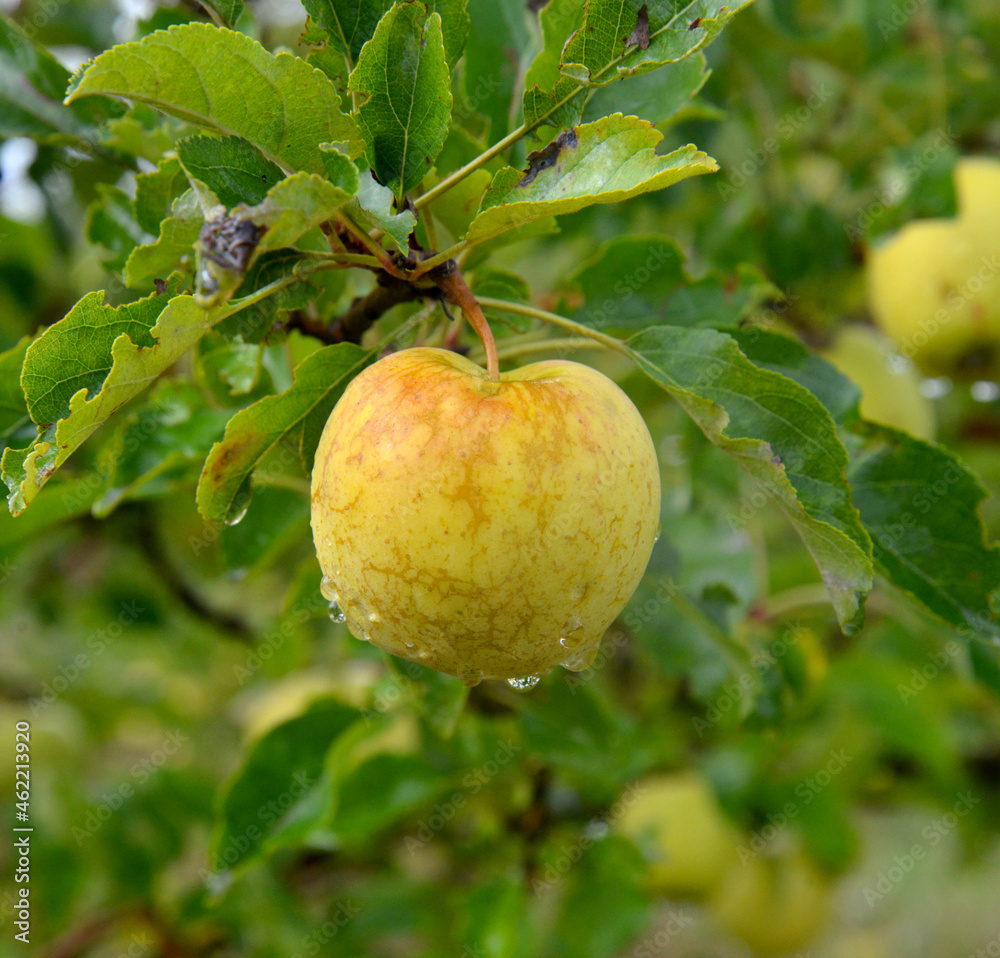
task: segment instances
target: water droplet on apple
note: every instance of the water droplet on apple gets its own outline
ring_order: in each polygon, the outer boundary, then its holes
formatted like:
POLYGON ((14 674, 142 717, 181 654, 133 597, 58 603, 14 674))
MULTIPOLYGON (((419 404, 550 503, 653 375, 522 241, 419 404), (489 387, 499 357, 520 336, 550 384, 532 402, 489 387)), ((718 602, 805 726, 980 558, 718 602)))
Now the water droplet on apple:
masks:
POLYGON ((661 535, 662 525, 661 523, 658 523, 654 539, 654 546, 659 540, 661 535))
POLYGON ((572 615, 567 620, 563 627, 559 641, 562 646, 568 650, 572 650, 578 647, 583 641, 584 637, 582 633, 583 625, 582 619, 576 615, 572 615))
POLYGON ((590 667, 597 655, 599 644, 595 645, 576 651, 560 663, 566 669, 572 671, 582 671, 590 667))
POLYGON ((334 623, 341 624, 346 623, 346 616, 337 604, 336 601, 331 601, 328 608, 328 613, 330 618, 334 623))
POLYGON ((507 678, 507 683, 511 688, 517 691, 527 691, 535 687, 541 680, 541 676, 527 676, 520 678, 507 678))
POLYGON ((411 651, 414 647, 414 643, 409 642, 405 642, 405 647, 411 651))
POLYGON ((373 624, 381 622, 381 617, 379 613, 372 611, 367 616, 369 622, 373 623, 373 624))
MULTIPOLYGON (((480 670, 470 670, 461 673, 458 677, 468 687, 473 687, 479 685, 483 678, 483 672, 480 670)), ((424 658, 425 654, 418 657, 424 658)))
POLYGON ((371 637, 370 632, 364 631, 361 636, 357 637, 362 641, 367 642, 371 642, 371 637))
POLYGON ((321 594, 330 601, 335 603, 340 599, 334 587, 334 582, 330 577, 324 576, 321 582, 320 587, 321 594))

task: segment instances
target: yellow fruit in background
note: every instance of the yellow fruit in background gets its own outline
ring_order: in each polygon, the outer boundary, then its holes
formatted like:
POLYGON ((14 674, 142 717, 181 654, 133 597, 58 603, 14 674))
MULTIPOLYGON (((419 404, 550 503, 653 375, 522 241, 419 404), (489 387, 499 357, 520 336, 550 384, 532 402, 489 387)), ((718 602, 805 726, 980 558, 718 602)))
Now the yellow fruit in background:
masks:
POLYGON ((627 805, 618 826, 621 833, 633 841, 650 863, 647 881, 651 889, 665 895, 701 895, 710 891, 722 877, 726 870, 736 867, 735 834, 720 808, 711 789, 701 776, 692 771, 650 778, 639 784, 631 803, 627 805))
POLYGON ((954 220, 929 219, 911 222, 869 252, 868 273, 870 306, 877 322, 896 342, 901 353, 930 371, 946 372, 972 351, 1000 344, 1000 229, 996 228, 1000 211, 1000 161, 979 158, 959 160, 954 172, 959 214, 954 220))
POLYGON ((913 366, 895 352, 892 343, 876 331, 862 326, 848 326, 843 328, 833 346, 822 352, 823 356, 861 389, 860 413, 864 419, 896 427, 922 439, 933 440, 935 433, 935 418, 932 403, 920 392, 921 376, 913 366))
POLYGON ((731 868, 710 899, 709 908, 717 924, 728 933, 743 940, 755 952, 766 955, 791 953, 807 947, 821 931, 828 917, 830 894, 829 881, 805 855, 796 851, 777 857, 756 856, 731 868))
POLYGON ((634 591, 646 567, 658 529, 660 502, 658 460, 647 427, 629 399, 611 380, 590 367, 567 361, 545 361, 502 374, 499 382, 491 381, 484 370, 452 351, 416 347, 388 355, 353 379, 329 418, 317 450, 312 480, 312 528, 327 597, 338 603, 352 633, 393 654, 460 677, 469 684, 495 677, 526 687, 560 663, 577 670, 591 663, 603 634, 634 591))

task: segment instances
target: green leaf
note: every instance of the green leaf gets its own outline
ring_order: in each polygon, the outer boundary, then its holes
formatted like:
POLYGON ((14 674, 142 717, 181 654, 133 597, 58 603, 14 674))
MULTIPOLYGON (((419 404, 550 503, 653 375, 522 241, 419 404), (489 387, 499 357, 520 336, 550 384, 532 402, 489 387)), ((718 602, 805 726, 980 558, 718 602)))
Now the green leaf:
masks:
POLYGON ((393 0, 303 0, 303 5, 311 17, 328 32, 330 44, 345 55, 350 69, 356 64, 362 47, 374 34, 378 23, 393 4, 393 0))
POLYGON ((851 425, 857 420, 860 397, 859 389, 830 363, 808 349, 798 340, 783 334, 752 325, 728 331, 745 354, 757 365, 788 377, 810 391, 821 401, 835 421, 841 425, 851 425))
MULTIPOLYGON (((364 762, 344 778, 340 788, 339 803, 331 828, 337 843, 354 844, 382 832, 402 817, 426 805, 447 790, 450 779, 430 766, 425 758, 419 756, 388 754, 382 753, 364 762)), ((414 840, 420 841, 414 823, 414 840)))
POLYGON ((103 292, 90 293, 82 299, 64 319, 45 330, 28 348, 21 381, 33 420, 40 425, 39 436, 28 450, 6 450, 0 469, 10 490, 9 507, 15 515, 28 506, 51 475, 114 412, 148 386, 199 340, 210 327, 240 307, 235 303, 206 313, 187 295, 172 296, 179 278, 171 277, 166 295, 155 294, 135 303, 114 307, 102 305, 103 292))
POLYGON ((616 114, 593 123, 581 125, 561 135, 543 150, 529 157, 529 169, 525 173, 508 167, 497 173, 469 230, 467 242, 477 243, 537 219, 573 212, 595 204, 617 203, 647 192, 662 189, 690 176, 713 172, 718 168, 714 160, 689 144, 661 157, 654 151, 663 136, 646 121, 616 114))
POLYGON ((683 60, 712 41, 735 14, 753 0, 695 0, 679 9, 676 0, 589 0, 584 9, 583 22, 560 48, 558 73, 554 61, 556 43, 547 38, 543 59, 528 72, 523 100, 525 123, 531 128, 546 123, 561 127, 577 121, 583 115, 588 90, 633 75, 642 74, 661 66, 683 60), (642 6, 648 10, 649 35, 645 49, 632 38, 642 6))
POLYGON ((846 437, 851 462, 847 475, 852 487, 853 501, 872 540, 874 559, 878 570, 935 615, 965 635, 993 641, 1000 639, 1000 622, 996 613, 1000 596, 1000 548, 989 544, 980 509, 986 493, 979 482, 951 452, 893 429, 858 419, 859 389, 831 365, 788 336, 750 327, 736 334, 742 348, 754 362, 785 374, 811 390, 824 404, 836 421, 854 433, 846 437))
POLYGON ((170 156, 160 161, 156 170, 152 172, 136 175, 136 193, 133 202, 134 219, 145 232, 155 235, 159 233, 163 219, 169 216, 174 203, 188 188, 188 182, 180 162, 176 156, 170 156))
POLYGON ((333 407, 349 381, 374 358, 377 350, 365 350, 347 342, 319 349, 296 366, 293 384, 283 394, 263 398, 232 417, 222 440, 213 447, 206 461, 198 487, 197 498, 199 511, 207 520, 222 521, 230 514, 238 494, 263 456, 283 442, 293 442, 308 472, 323 427, 333 407))
POLYGON ((667 325, 688 326, 712 326, 729 331, 767 301, 783 299, 781 291, 755 267, 742 264, 737 267, 735 276, 728 276, 716 271, 710 271, 698 279, 690 280, 674 292, 663 308, 663 323, 667 325))
MULTIPOLYGON (((303 0, 303 5, 312 18, 327 31, 331 45, 344 54, 350 69, 357 63, 363 46, 375 35, 379 22, 393 5, 393 0, 303 0)), ((467 0, 427 0, 424 4, 429 13, 437 12, 441 17, 444 46, 448 64, 454 67, 463 51, 470 27, 469 18, 466 9, 467 0)))
POLYGON ((205 7, 215 12, 224 25, 230 28, 235 28, 236 24, 244 10, 244 0, 199 0, 205 7))
POLYGON ((850 634, 863 622, 863 600, 872 585, 871 543, 853 504, 846 476, 848 458, 829 413, 811 392, 779 373, 759 368, 749 361, 729 335, 710 329, 663 327, 650 328, 627 341, 641 369, 675 397, 711 441, 734 458, 775 500, 795 526, 817 564, 843 629, 850 634))
POLYGON ((220 531, 220 545, 227 568, 252 574, 268 566, 288 547, 309 539, 310 502, 307 496, 293 490, 277 487, 264 487, 254 491, 254 507, 238 524, 225 526, 220 531))
MULTIPOLYGON (((469 0, 469 12, 473 23, 465 53, 465 78, 466 96, 469 107, 490 118, 490 138, 495 143, 509 132, 511 121, 511 106, 519 79, 519 63, 516 54, 528 48, 530 36, 524 0, 469 0)), ((454 65, 454 60, 449 56, 449 64, 454 65)))
POLYGON ((240 136, 254 144, 266 158, 284 168, 319 173, 325 170, 318 144, 333 141, 350 141, 353 151, 358 145, 354 121, 340 111, 340 96, 329 78, 289 53, 272 54, 245 34, 192 22, 156 32, 136 42, 113 47, 89 63, 70 85, 67 103, 95 93, 112 94, 145 103, 188 122, 224 134, 240 136))
POLYGON ((529 66, 524 80, 523 109, 526 124, 530 122, 529 117, 545 115, 549 124, 557 127, 570 126, 579 119, 578 111, 569 103, 558 106, 542 91, 553 90, 562 78, 560 71, 562 51, 571 36, 583 23, 585 5, 576 0, 551 0, 539 11, 539 23, 542 32, 543 48, 535 57, 529 66))
POLYGON ((224 787, 219 818, 212 843, 211 857, 216 875, 243 867, 274 849, 299 841, 304 817, 311 826, 334 813, 337 794, 325 772, 329 753, 335 748, 337 741, 359 718, 358 711, 330 698, 316 701, 302 714, 270 730, 253 744, 241 766, 224 787))
POLYGON ((291 283, 270 296, 243 309, 219 323, 217 332, 231 340, 243 343, 262 343, 267 339, 281 311, 304 308, 315 293, 316 288, 311 281, 294 279, 296 269, 302 265, 303 258, 300 252, 294 249, 284 249, 261 255, 250 267, 244 277, 242 284, 235 292, 233 299, 252 295, 255 290, 279 281, 292 279, 291 283))
POLYGON ((880 570, 895 584, 965 636, 997 643, 1000 639, 1000 547, 988 544, 980 510, 987 493, 978 480, 949 451, 885 426, 863 424, 864 446, 853 452, 849 474, 855 502, 872 540, 875 559, 880 570))
POLYGON ((417 663, 405 661, 387 654, 390 666, 399 677, 399 681, 406 689, 411 687, 415 690, 414 703, 416 708, 427 720, 432 729, 443 738, 451 738, 468 698, 469 688, 458 679, 417 663))
POLYGON ((663 321, 663 312, 672 292, 685 281, 684 255, 672 239, 655 236, 622 236, 603 244, 596 253, 582 264, 570 279, 583 293, 585 305, 573 315, 576 320, 598 328, 635 329, 663 321))
POLYGON ((147 402, 127 415, 117 426, 109 441, 103 447, 98 458, 100 472, 106 477, 100 497, 93 505, 92 512, 96 517, 105 517, 123 501, 169 494, 181 483, 187 483, 196 477, 205 454, 222 433, 228 415, 226 411, 207 408, 202 392, 192 385, 176 381, 163 381, 153 390, 147 402))
POLYGON ((528 954, 538 954, 529 943, 530 930, 527 894, 522 874, 515 871, 507 874, 496 875, 473 890, 463 903, 462 940, 466 942, 465 953, 488 958, 516 958, 528 954))
POLYGON ((523 725, 526 749, 532 757, 559 768, 561 775, 586 782, 604 792, 613 791, 619 783, 641 770, 662 746, 661 742, 644 740, 633 717, 612 707, 591 684, 583 685, 573 676, 558 672, 536 689, 525 707, 523 725))
POLYGON ((12 348, 0 354, 0 447, 7 444, 11 435, 30 422, 25 396, 20 386, 20 374, 31 337, 26 336, 12 348))
POLYGON ((254 204, 262 202, 270 189, 283 178, 284 174, 279 167, 265 158, 262 153, 247 140, 234 136, 213 137, 197 136, 181 140, 177 145, 178 158, 189 174, 209 187, 226 207, 230 208, 241 202, 254 204))
POLYGON ((86 237, 93 243, 103 246, 111 255, 103 259, 104 267, 110 271, 118 271, 124 266, 130 254, 145 236, 133 216, 132 201, 122 190, 104 183, 97 185, 99 198, 87 208, 86 237))
POLYGON ((95 125, 100 120, 120 115, 123 111, 120 105, 106 98, 86 104, 68 108, 60 102, 71 75, 49 52, 34 42, 22 28, 5 16, 0 15, 0 137, 28 136, 45 137, 54 134, 64 134, 100 152, 107 152, 99 144, 100 137, 95 125))
POLYGON ((376 177, 399 198, 418 185, 440 152, 448 131, 452 99, 449 68, 445 58, 440 16, 435 13, 428 14, 423 2, 405 2, 396 4, 380 22, 370 42, 364 47, 357 66, 350 75, 350 90, 361 97, 358 124, 365 142, 365 155, 376 177))
POLYGON ((174 201, 169 215, 159 223, 159 235, 154 243, 135 247, 124 264, 124 278, 127 286, 135 288, 152 279, 164 277, 182 266, 182 258, 187 257, 193 261, 193 249, 204 221, 202 209, 194 190, 188 190, 174 201))
MULTIPOLYGON (((494 298, 519 303, 527 303, 530 298, 530 290, 525 280, 516 274, 505 270, 482 268, 477 270, 470 287, 476 297, 494 298)), ((483 308, 488 320, 503 323, 518 331, 525 331, 533 325, 530 317, 492 308, 483 308)))
POLYGON ((392 213, 393 196, 392 191, 378 183, 370 173, 364 171, 360 176, 360 182, 356 197, 352 198, 347 205, 347 209, 355 222, 367 229, 382 229, 397 249, 404 251, 408 250, 408 239, 416 224, 416 219, 408 208, 399 213, 392 213))
POLYGON ((671 118, 689 104, 707 81, 710 74, 704 54, 699 53, 673 64, 669 64, 652 72, 634 77, 624 84, 599 87, 589 99, 583 113, 584 120, 594 120, 614 112, 639 116, 658 125, 671 118))
POLYGON ((265 199, 256 206, 235 208, 233 214, 250 219, 259 226, 267 227, 258 245, 255 256, 289 246, 309 230, 330 219, 356 191, 358 186, 357 170, 351 162, 344 157, 343 177, 335 183, 315 174, 297 173, 280 181, 268 191, 265 199))
MULTIPOLYGON (((649 923, 649 892, 641 885, 648 867, 633 844, 620 836, 612 835, 589 848, 568 878, 570 887, 563 898, 555 931, 554 954, 576 958, 598 958, 623 953, 649 923), (579 920, 582 915, 587 915, 587 922, 579 920)), ((543 881, 558 881, 559 873, 554 867, 540 869, 539 879, 543 881)))
POLYGON ((262 346, 238 341, 230 341, 216 331, 205 336, 198 345, 195 366, 195 380, 210 392, 215 400, 224 405, 243 405, 247 394, 258 384, 261 371, 262 346))

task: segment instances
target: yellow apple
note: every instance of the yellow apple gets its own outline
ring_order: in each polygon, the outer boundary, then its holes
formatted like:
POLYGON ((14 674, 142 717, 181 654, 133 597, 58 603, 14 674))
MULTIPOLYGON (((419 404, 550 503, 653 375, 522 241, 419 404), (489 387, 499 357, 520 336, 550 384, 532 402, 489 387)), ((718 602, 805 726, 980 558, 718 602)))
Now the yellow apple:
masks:
POLYGON ((933 404, 920 392, 921 376, 909 362, 897 354, 891 342, 874 330, 857 325, 844 327, 833 346, 823 352, 823 356, 861 389, 860 412, 864 419, 890 425, 923 439, 932 440, 936 431, 933 404))
POLYGON ((895 340, 903 356, 934 372, 948 372, 968 354, 1000 343, 1000 232, 996 226, 1000 208, 1000 162, 987 159, 962 159, 954 170, 959 215, 953 220, 918 220, 905 225, 894 237, 870 250, 868 273, 870 306, 877 322, 895 340))
POLYGON ((693 771, 650 778, 640 783, 619 822, 619 831, 634 841, 650 863, 647 878, 650 889, 665 895, 702 895, 708 893, 718 882, 726 870, 736 866, 734 831, 723 814, 710 788, 700 775, 693 771))
POLYGON ((559 664, 582 670, 594 659, 602 635, 632 594, 645 570, 658 529, 660 490, 657 457, 644 421, 626 395, 608 378, 588 366, 557 360, 535 363, 490 379, 484 370, 452 351, 413 347, 390 355, 364 370, 349 385, 326 423, 316 454, 312 478, 312 528, 327 598, 338 603, 353 635, 396 655, 460 677, 469 684, 493 677, 524 687, 559 664))
POLYGON ((775 857, 757 856, 731 868, 710 899, 709 906, 716 923, 727 932, 741 939, 756 952, 765 955, 791 953, 807 947, 817 936, 828 918, 830 896, 829 881, 803 853, 794 851, 775 857))

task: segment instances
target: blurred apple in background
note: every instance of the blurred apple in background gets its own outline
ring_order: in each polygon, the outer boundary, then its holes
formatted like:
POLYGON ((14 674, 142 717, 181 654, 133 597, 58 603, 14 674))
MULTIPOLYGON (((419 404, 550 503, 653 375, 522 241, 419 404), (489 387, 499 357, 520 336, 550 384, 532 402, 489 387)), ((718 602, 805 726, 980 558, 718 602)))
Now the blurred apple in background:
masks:
POLYGON ((826 922, 830 907, 830 882, 802 852, 795 850, 772 856, 761 854, 730 868, 710 899, 709 906, 716 923, 723 929, 748 944, 752 950, 763 955, 792 953, 807 947, 818 935, 826 922))
POLYGON ((874 329, 856 325, 844 327, 831 347, 823 351, 822 355, 861 389, 860 414, 867 420, 893 426, 922 439, 933 440, 935 435, 935 416, 932 402, 921 393, 921 376, 911 363, 896 353, 892 342, 874 329))
POLYGON ((619 823, 621 833, 633 840, 649 862, 648 883, 651 890, 667 895, 703 895, 715 887, 727 870, 737 866, 735 831, 723 814, 708 783, 695 771, 646 778, 636 789, 634 800, 627 807, 619 823))
MULTIPOLYGON (((879 325, 893 337, 901 353, 932 373, 954 372, 972 353, 985 352, 987 365, 1000 338, 1000 185, 1000 162, 985 158, 966 158, 957 162, 954 173, 959 215, 952 220, 934 219, 913 221, 870 251, 868 266, 869 298, 872 312, 879 325)), ((985 359, 979 358, 980 372, 985 359)))

